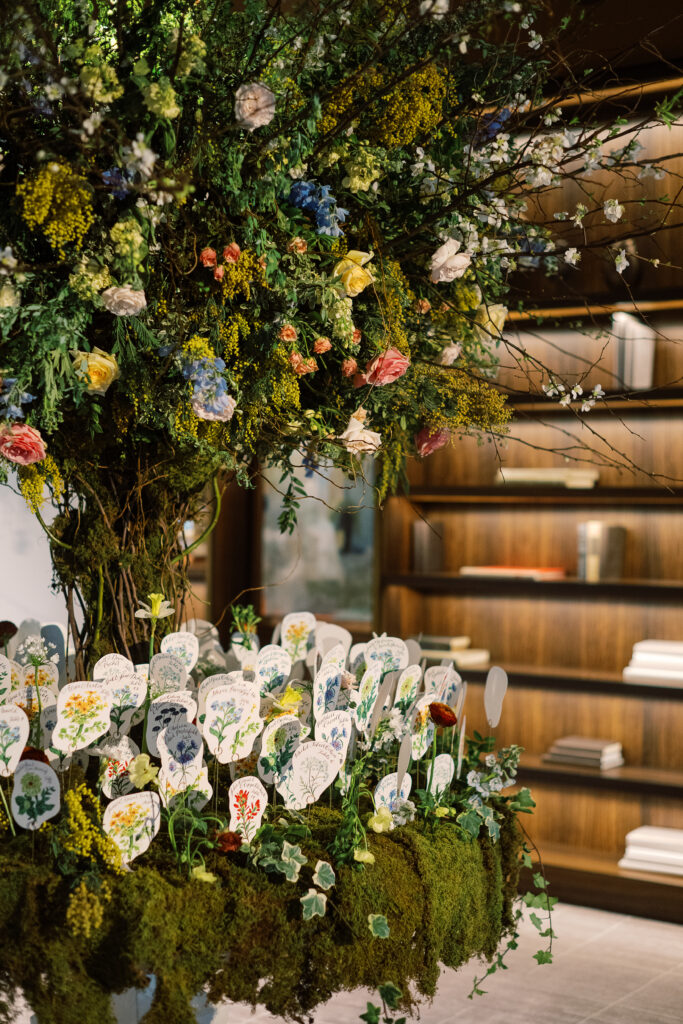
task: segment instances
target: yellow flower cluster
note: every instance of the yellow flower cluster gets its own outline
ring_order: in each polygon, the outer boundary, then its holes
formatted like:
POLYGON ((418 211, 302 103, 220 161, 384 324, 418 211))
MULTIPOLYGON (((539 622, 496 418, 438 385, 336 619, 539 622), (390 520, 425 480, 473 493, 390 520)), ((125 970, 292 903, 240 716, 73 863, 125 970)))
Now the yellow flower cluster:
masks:
POLYGON ((112 892, 106 881, 102 882, 98 892, 91 891, 85 882, 81 881, 70 895, 66 913, 66 923, 69 930, 73 935, 80 935, 87 939, 102 926, 104 916, 103 903, 111 902, 112 892))
POLYGON ((205 358, 214 359, 216 354, 208 341, 199 334, 195 334, 182 344, 182 352, 193 359, 203 359, 205 358))
POLYGON ((150 83, 143 92, 143 96, 146 107, 151 113, 160 118, 174 119, 180 114, 180 107, 178 106, 176 94, 168 78, 163 78, 158 81, 150 83))
POLYGON ((113 68, 105 62, 102 48, 95 43, 86 48, 79 63, 84 65, 80 73, 80 84, 87 97, 95 103, 109 103, 123 95, 123 89, 113 68))
MULTIPOLYGON (((192 409, 189 399, 182 402, 175 412, 174 423, 175 434, 179 436, 189 435, 193 438, 197 438, 198 434, 199 420, 192 409)), ((190 392, 190 387, 188 384, 188 396, 190 392)))
MULTIPOLYGON (((426 385, 431 384, 440 401, 439 407, 425 410, 426 423, 436 428, 446 427, 452 430, 471 427, 486 430, 503 427, 510 418, 511 412, 507 406, 505 396, 494 387, 484 382, 473 378, 465 372, 431 364, 417 364, 414 368, 413 380, 417 393, 426 385)), ((407 394, 413 382, 408 382, 405 389, 407 394)))
POLYGON ((410 347, 404 325, 405 321, 404 304, 406 296, 411 305, 414 301, 414 297, 398 263, 392 261, 387 263, 385 269, 384 288, 382 294, 383 315, 386 335, 383 341, 383 347, 389 345, 397 348, 406 355, 410 357, 410 347))
POLYGON ((147 253, 148 249, 139 225, 132 217, 115 223, 110 231, 110 238, 118 255, 123 259, 129 261, 138 269, 147 253))
POLYGON ((53 161, 47 164, 29 180, 17 186, 17 195, 23 197, 23 217, 31 230, 41 228, 46 238, 62 259, 66 259, 66 247, 72 244, 79 247, 94 221, 91 195, 85 180, 67 165, 53 161))
POLYGON ((40 510, 45 501, 45 484, 50 483, 55 500, 59 500, 63 492, 63 479, 57 464, 51 455, 47 455, 41 462, 18 468, 18 482, 20 491, 31 512, 35 513, 40 510))
POLYGON ((377 138, 384 146, 391 147, 410 145, 418 135, 426 135, 434 131, 442 120, 443 105, 447 92, 447 85, 444 76, 433 63, 417 70, 408 78, 395 87, 390 93, 381 99, 382 110, 376 123, 377 138))
POLYGON ((108 268, 83 258, 76 266, 68 280, 69 286, 82 299, 92 301, 98 293, 109 287, 113 282, 108 268))
MULTIPOLYGON (((225 321, 221 321, 218 328, 222 357, 226 360, 239 355, 239 346, 240 340, 246 340, 250 334, 252 329, 246 318, 241 313, 237 313, 225 321)), ((258 330, 260 324, 254 323, 254 329, 258 330)))
MULTIPOLYGON (((188 76, 193 71, 201 69, 206 53, 206 45, 198 35, 185 33, 181 41, 181 49, 176 70, 176 77, 181 78, 188 76)), ((179 30, 175 27, 168 39, 168 49, 170 54, 174 60, 177 51, 179 30)))
POLYGON ((100 824, 101 817, 99 801, 84 783, 76 787, 67 791, 64 797, 64 813, 63 822, 66 834, 62 837, 61 842, 65 851, 89 859, 99 858, 108 868, 117 873, 122 873, 120 848, 102 831, 100 824))
POLYGON ((222 293, 225 300, 233 300, 240 292, 248 301, 250 298, 250 284, 254 281, 264 284, 265 280, 264 272, 255 254, 249 250, 242 250, 238 262, 225 265, 225 273, 222 283, 222 293))

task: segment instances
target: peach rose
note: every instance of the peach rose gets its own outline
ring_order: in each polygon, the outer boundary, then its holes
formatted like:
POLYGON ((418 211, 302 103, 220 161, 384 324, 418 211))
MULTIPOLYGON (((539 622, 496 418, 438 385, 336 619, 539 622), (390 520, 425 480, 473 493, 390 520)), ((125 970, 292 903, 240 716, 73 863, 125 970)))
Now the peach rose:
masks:
POLYGON ((348 358, 343 360, 341 366, 341 370, 344 377, 351 377, 357 372, 358 366, 357 361, 353 358, 348 358))
POLYGON ((295 352, 290 355, 290 363, 294 371, 299 377, 312 372, 315 372, 318 368, 316 360, 312 358, 304 359, 300 352, 295 352))
POLYGON ((352 335, 352 344, 355 346, 359 345, 362 337, 362 333, 359 328, 355 328, 352 335))
POLYGON ((200 261, 204 267, 215 267, 217 263, 217 256, 216 252, 213 248, 207 247, 202 250, 200 254, 200 261))
POLYGON ((322 354, 328 351, 333 347, 329 338, 324 336, 316 339, 314 343, 314 352, 317 354, 322 354))
POLYGON ((404 375, 410 364, 410 360, 395 347, 391 347, 371 361, 366 367, 365 375, 367 383, 377 386, 392 383, 404 375))
POLYGON ((232 242, 223 249, 223 258, 226 263, 237 263, 240 257, 241 251, 240 247, 236 242, 232 242))
POLYGON ((307 252, 308 246, 306 240, 298 236, 290 240, 287 246, 287 249, 290 253, 295 252, 302 254, 307 252))
POLYGON ((26 466, 43 460, 47 454, 44 442, 39 432, 34 428, 22 423, 13 423, 0 432, 0 454, 9 461, 19 465, 26 466))
POLYGON ((419 299, 416 303, 416 309, 419 314, 424 314, 428 313, 431 309, 431 304, 428 300, 424 299, 419 299))
POLYGON ((213 276, 216 281, 220 281, 223 280, 225 273, 225 266, 216 266, 213 272, 213 276))
POLYGON ((435 429, 425 425, 416 435, 414 439, 418 455, 423 458, 443 447, 449 442, 451 436, 449 430, 445 428, 435 429))
POLYGON ((281 341, 292 342, 296 340, 298 336, 298 332, 294 326, 287 324, 280 329, 278 336, 281 341))

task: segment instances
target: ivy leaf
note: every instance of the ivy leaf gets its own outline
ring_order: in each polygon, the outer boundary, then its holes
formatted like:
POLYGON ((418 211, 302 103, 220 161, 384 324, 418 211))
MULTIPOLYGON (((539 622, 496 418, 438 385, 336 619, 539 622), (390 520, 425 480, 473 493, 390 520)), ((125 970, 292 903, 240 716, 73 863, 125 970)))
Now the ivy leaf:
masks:
POLYGON ((528 851, 524 850, 522 854, 521 861, 522 865, 527 868, 532 868, 532 859, 528 851))
POLYGON ((390 982, 379 986, 378 992, 380 996, 389 1009, 394 1010, 398 1009, 398 1005, 402 995, 402 991, 397 986, 390 982))
POLYGON ((311 919, 316 916, 325 916, 327 898, 325 895, 314 888, 310 888, 306 894, 299 899, 303 909, 303 920, 306 921, 311 919))
POLYGON ((369 1002, 368 1001, 366 1012, 360 1015, 360 1019, 368 1024, 380 1024, 380 1008, 369 1002))
POLYGON ((302 866, 307 863, 307 858, 302 854, 299 846, 290 844, 286 840, 283 845, 281 856, 277 866, 280 871, 285 874, 286 879, 293 882, 298 880, 299 874, 302 866))
POLYGON ((540 950, 532 956, 537 961, 539 965, 546 964, 551 964, 553 961, 553 956, 551 952, 544 950, 540 950))
POLYGON ((547 887, 547 882, 543 874, 539 872, 533 873, 533 883, 536 888, 545 890, 547 887))
POLYGON ((530 790, 526 787, 524 787, 516 794, 510 805, 511 809, 518 812, 531 813, 536 804, 531 795, 530 790))
POLYGON ((328 862, 318 861, 313 876, 313 883, 324 890, 327 890, 335 884, 336 876, 332 867, 328 862))
POLYGON ((368 919, 369 928, 373 936, 381 938, 388 938, 390 934, 390 929, 385 915, 369 914, 368 919))
POLYGON ((466 812, 461 813, 456 819, 465 832, 474 838, 478 836, 482 819, 474 809, 471 809, 466 812))
POLYGON ((540 917, 536 914, 532 912, 529 916, 529 918, 534 927, 540 932, 543 927, 543 923, 540 917))

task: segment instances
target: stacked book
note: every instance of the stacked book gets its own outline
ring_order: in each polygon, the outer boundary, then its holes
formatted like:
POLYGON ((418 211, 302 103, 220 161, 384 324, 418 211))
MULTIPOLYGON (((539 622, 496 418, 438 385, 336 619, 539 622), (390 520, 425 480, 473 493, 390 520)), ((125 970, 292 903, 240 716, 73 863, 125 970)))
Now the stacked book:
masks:
POLYGON ((561 567, 490 565, 483 565, 471 566, 467 565, 461 567, 459 571, 460 575, 475 578, 479 577, 486 578, 501 578, 540 581, 552 581, 565 579, 567 574, 565 568, 561 567))
POLYGON ((566 736, 555 741, 548 752, 542 756, 543 761, 550 763, 570 764, 604 771, 622 766, 624 762, 621 742, 578 736, 566 736))
POLYGON ((644 640, 634 644, 633 651, 630 663, 623 671, 623 679, 628 682, 676 686, 683 686, 683 641, 644 640))
POLYGON ((679 875, 683 875, 683 829, 649 826, 642 826, 626 834, 626 853, 619 863, 619 867, 627 869, 679 875))

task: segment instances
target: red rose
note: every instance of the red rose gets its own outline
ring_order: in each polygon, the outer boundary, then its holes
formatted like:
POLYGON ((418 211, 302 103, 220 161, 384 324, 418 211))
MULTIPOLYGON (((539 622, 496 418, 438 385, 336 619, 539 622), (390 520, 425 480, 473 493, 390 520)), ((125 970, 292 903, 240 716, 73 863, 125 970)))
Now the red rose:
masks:
POLYGON ((436 725, 444 727, 451 727, 455 725, 457 721, 457 717, 454 710, 448 705, 442 702, 433 702, 429 704, 429 711, 431 719, 436 725))
POLYGON ((43 460, 46 455, 45 443, 37 430, 25 424, 19 423, 14 423, 0 432, 0 454, 9 461, 24 466, 32 464, 43 460))
POLYGON ((224 853, 236 852, 241 848, 243 841, 242 837, 238 832, 226 830, 216 835, 216 846, 224 853))
POLYGON ((202 249, 200 256, 200 261, 204 267, 215 267, 217 263, 217 255, 215 250, 209 247, 202 249))
POLYGON ((371 361, 366 368, 367 383, 377 386, 392 383, 404 375, 410 364, 410 360, 395 347, 391 347, 371 361))
POLYGON ((237 263, 240 257, 241 250, 238 244, 234 242, 232 242, 223 249, 223 258, 226 263, 237 263))
POLYGON ((449 442, 451 435, 449 430, 445 428, 436 429, 425 426, 416 434, 414 439, 418 455, 423 458, 443 447, 449 442))

